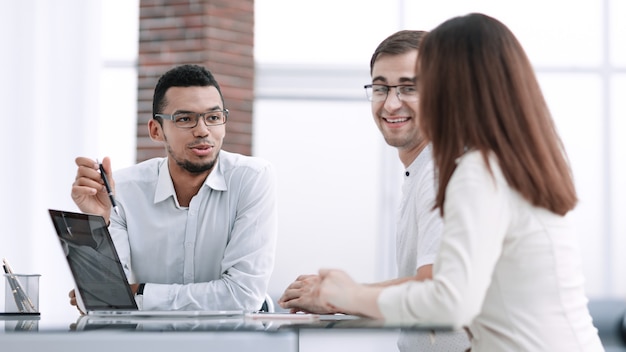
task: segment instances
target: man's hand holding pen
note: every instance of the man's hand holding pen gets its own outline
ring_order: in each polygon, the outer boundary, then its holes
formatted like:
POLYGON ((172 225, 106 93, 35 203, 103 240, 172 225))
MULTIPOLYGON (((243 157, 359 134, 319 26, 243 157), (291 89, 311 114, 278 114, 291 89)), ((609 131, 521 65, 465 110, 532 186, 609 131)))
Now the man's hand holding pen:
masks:
POLYGON ((83 157, 77 157, 75 161, 78 168, 75 180, 72 186, 71 196, 74 201, 82 212, 86 213, 102 215, 108 224, 110 221, 111 208, 115 205, 113 196, 115 189, 115 184, 112 173, 110 158, 106 157, 102 160, 102 164, 89 158, 83 157), (101 175, 101 169, 105 171, 105 175, 101 175))

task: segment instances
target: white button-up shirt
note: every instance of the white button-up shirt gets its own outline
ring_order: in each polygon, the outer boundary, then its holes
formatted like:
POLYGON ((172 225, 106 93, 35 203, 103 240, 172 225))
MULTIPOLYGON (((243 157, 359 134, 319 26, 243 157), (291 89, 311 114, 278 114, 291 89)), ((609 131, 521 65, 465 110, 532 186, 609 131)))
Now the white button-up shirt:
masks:
POLYGON ((402 198, 398 216, 396 238, 396 257, 399 277, 415 276, 418 269, 425 265, 433 264, 440 247, 442 228, 442 220, 437 209, 433 210, 435 199, 435 181, 431 147, 429 144, 416 158, 405 171, 404 183, 402 187, 402 198))
POLYGON ((221 150, 215 167, 191 201, 189 207, 181 207, 178 203, 170 175, 166 158, 155 158, 115 172, 116 197, 121 216, 112 213, 110 229, 115 245, 130 282, 146 282, 142 304, 144 310, 256 310, 261 307, 273 268, 277 230, 275 175, 271 165, 262 159, 231 153, 221 150))

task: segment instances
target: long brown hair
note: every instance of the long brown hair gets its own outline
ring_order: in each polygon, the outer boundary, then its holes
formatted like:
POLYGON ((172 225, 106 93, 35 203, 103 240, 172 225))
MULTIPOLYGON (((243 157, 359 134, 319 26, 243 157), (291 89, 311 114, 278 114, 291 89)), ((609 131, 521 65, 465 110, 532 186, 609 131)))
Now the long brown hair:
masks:
POLYGON ((509 29, 499 21, 486 15, 475 13, 447 20, 429 33, 422 42, 418 63, 418 88, 420 92, 420 125, 423 135, 431 141, 439 186, 435 206, 443 215, 446 187, 456 167, 455 160, 468 150, 479 150, 488 166, 489 153, 494 153, 508 184, 532 204, 562 215, 573 209, 578 201, 566 154, 530 63, 521 45, 509 29))

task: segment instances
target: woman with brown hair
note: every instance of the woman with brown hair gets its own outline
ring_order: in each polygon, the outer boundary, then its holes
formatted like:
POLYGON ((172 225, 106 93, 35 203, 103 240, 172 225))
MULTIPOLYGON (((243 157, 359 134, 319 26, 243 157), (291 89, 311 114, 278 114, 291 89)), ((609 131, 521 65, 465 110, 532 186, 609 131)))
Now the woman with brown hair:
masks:
POLYGON ((435 207, 443 217, 444 229, 440 251, 434 265, 433 279, 425 282, 413 282, 386 288, 367 287, 356 283, 341 270, 321 270, 322 282, 320 294, 323 301, 346 312, 401 322, 444 324, 466 328, 471 338, 473 351, 603 351, 602 346, 588 310, 578 243, 565 215, 576 206, 577 197, 566 155, 530 63, 521 45, 507 27, 496 19, 479 13, 447 20, 429 33, 421 44, 418 60, 418 86, 420 97, 420 127, 424 136, 431 141, 438 185, 435 207))

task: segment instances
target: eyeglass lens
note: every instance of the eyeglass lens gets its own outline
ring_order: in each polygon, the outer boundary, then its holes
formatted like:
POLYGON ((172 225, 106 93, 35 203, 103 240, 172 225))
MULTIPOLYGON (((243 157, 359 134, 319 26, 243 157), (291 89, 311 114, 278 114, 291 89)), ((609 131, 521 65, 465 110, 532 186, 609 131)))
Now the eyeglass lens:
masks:
POLYGON ((401 85, 391 86, 385 85, 373 84, 365 86, 366 92, 368 97, 370 101, 377 102, 385 101, 391 88, 395 88, 397 98, 404 101, 417 101, 418 95, 417 90, 415 85, 401 85))
POLYGON ((196 127, 201 116, 206 126, 212 126, 224 124, 226 120, 226 114, 222 111, 210 111, 212 112, 198 113, 178 113, 173 115, 173 120, 176 126, 184 128, 191 128, 196 127))

